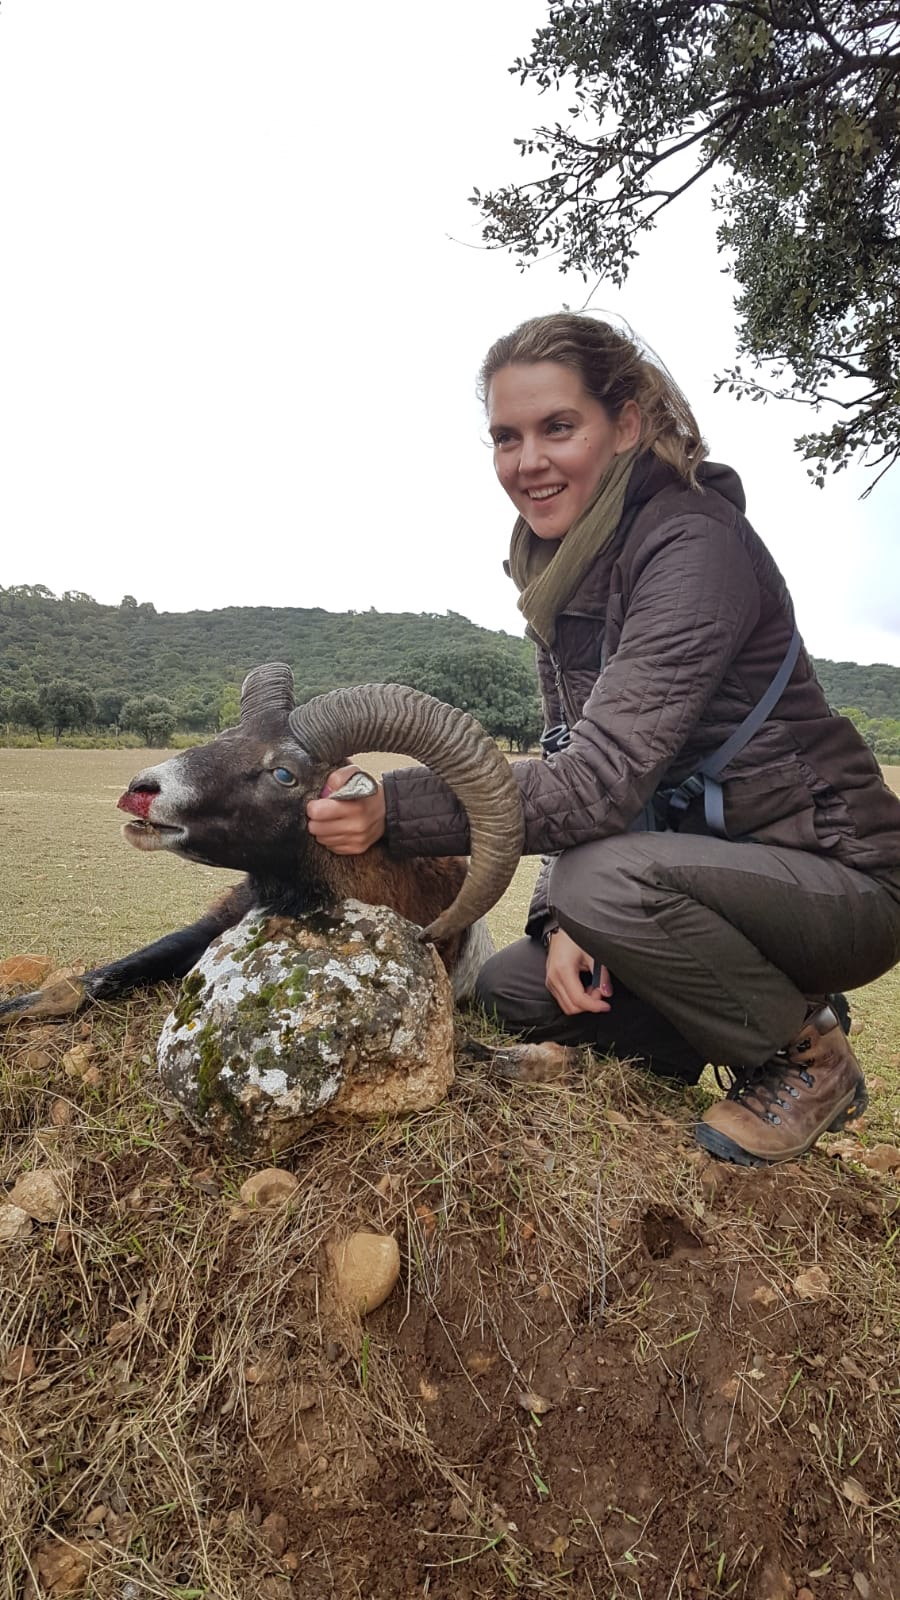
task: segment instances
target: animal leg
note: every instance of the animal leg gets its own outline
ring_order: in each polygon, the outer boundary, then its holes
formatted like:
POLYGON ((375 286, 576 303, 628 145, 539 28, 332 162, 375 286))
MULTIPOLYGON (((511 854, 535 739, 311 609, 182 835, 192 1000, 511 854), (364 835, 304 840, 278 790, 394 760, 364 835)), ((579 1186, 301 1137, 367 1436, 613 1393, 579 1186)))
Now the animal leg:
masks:
POLYGON ((0 1025, 25 1020, 38 1020, 73 1015, 94 1000, 112 1000, 139 988, 184 976, 196 963, 215 937, 241 920, 254 903, 256 896, 252 885, 246 879, 210 908, 198 921, 114 962, 25 995, 0 1003, 0 1025))

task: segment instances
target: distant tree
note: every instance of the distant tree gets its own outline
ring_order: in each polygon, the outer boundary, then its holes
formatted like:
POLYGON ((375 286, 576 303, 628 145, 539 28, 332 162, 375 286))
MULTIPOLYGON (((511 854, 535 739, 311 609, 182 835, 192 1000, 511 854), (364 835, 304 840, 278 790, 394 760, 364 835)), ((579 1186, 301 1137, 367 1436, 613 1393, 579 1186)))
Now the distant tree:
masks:
POLYGON ((122 708, 121 717, 122 726, 132 729, 140 734, 148 746, 162 747, 168 743, 176 725, 177 715, 174 704, 166 698, 156 695, 146 695, 128 700, 122 708))
POLYGON ((176 703, 178 725, 194 732, 215 731, 217 725, 218 709, 215 697, 210 694, 201 695, 195 692, 188 691, 179 697, 176 703))
POLYGON ((223 687, 220 695, 217 712, 217 728, 222 729, 236 726, 240 718, 240 685, 230 682, 223 687))
POLYGON ((900 456, 900 11, 883 0, 551 0, 548 21, 510 71, 542 90, 563 92, 568 120, 549 123, 518 142, 522 155, 541 158, 544 175, 472 197, 485 216, 484 239, 517 252, 523 262, 540 254, 556 256, 560 267, 622 284, 637 253, 637 242, 663 211, 710 171, 717 180, 718 240, 738 281, 738 352, 767 383, 736 367, 720 378, 741 395, 786 394, 818 411, 825 403, 841 409, 839 420, 796 441, 817 482, 859 453, 885 472, 900 456))
POLYGON ((538 740, 542 724, 535 674, 518 649, 495 645, 484 645, 469 649, 456 648, 427 657, 409 674, 409 681, 426 692, 470 712, 492 737, 506 740, 519 749, 527 749, 538 740))
POLYGON ((125 698, 121 692, 114 690, 100 690, 95 694, 96 708, 96 719, 99 726, 108 728, 113 725, 118 735, 120 717, 125 698))
POLYGON ((46 725, 46 716, 45 711, 37 695, 17 691, 10 694, 8 701, 8 713, 11 722, 35 732, 40 742, 40 733, 46 725))
POLYGON ((59 678, 40 688, 39 697, 46 719, 58 741, 62 733, 70 729, 83 728, 96 720, 96 705, 92 694, 85 685, 59 678))

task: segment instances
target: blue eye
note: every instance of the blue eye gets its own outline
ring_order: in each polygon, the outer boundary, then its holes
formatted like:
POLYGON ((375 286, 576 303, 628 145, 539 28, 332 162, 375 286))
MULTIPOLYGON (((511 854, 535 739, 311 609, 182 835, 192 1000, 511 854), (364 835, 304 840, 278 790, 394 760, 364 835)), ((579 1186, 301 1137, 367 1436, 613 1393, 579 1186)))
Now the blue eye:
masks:
POLYGON ((279 767, 272 770, 272 777, 280 784, 286 786, 296 786, 297 779, 287 768, 279 767))

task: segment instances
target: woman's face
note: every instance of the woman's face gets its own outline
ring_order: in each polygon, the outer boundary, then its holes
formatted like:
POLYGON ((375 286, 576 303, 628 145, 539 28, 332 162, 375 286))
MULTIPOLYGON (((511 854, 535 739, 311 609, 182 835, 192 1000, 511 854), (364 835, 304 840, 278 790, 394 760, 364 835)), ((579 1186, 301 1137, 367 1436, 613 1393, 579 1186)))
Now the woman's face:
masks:
POLYGON ((577 373, 551 360, 534 363, 513 363, 499 370, 491 380, 488 396, 488 413, 497 477, 518 510, 539 539, 561 539, 586 508, 612 459, 637 443, 640 433, 641 415, 635 402, 627 402, 617 420, 612 420, 603 404, 587 394, 577 373))

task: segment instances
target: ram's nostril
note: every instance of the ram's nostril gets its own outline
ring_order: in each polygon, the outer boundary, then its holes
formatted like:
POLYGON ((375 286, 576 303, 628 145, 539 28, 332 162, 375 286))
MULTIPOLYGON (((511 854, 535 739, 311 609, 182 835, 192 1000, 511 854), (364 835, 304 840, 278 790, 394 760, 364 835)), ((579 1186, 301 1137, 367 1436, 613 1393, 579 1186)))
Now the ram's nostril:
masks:
POLYGON ((156 779, 148 778, 143 778, 139 776, 132 780, 129 785, 127 792, 130 794, 135 794, 144 793, 153 795, 161 792, 161 788, 160 784, 156 779))

